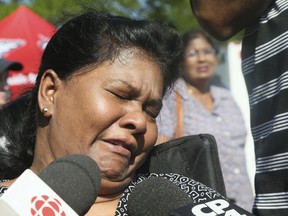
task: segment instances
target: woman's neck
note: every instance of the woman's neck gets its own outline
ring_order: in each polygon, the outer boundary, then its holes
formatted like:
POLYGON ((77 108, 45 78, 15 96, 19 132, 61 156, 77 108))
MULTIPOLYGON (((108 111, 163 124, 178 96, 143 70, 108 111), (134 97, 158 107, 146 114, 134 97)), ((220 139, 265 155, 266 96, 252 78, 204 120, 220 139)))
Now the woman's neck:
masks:
POLYGON ((13 179, 1 182, 0 185, 2 186, 9 187, 18 179, 16 178, 14 179, 13 179))
POLYGON ((94 204, 91 207, 88 212, 85 216, 92 216, 96 215, 107 216, 114 216, 117 207, 120 199, 122 195, 122 193, 121 193, 111 196, 99 195, 96 200, 94 204))
POLYGON ((95 204, 108 202, 116 200, 119 200, 123 193, 122 190, 121 192, 113 194, 114 195, 105 195, 99 194, 97 197, 95 204))
POLYGON ((187 87, 188 93, 192 95, 203 95, 209 93, 210 93, 210 86, 209 82, 193 83, 194 84, 187 82, 185 82, 187 87))
POLYGON ((213 108, 214 102, 210 89, 210 87, 209 83, 200 85, 191 85, 191 84, 186 82, 187 89, 188 93, 200 102, 207 111, 211 112, 213 108))

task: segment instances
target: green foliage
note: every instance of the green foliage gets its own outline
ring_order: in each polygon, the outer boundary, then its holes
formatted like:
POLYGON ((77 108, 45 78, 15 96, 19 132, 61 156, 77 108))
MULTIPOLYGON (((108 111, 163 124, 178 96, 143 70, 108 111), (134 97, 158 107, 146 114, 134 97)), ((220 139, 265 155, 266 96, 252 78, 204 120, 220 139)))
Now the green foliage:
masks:
POLYGON ((123 0, 119 3, 118 1, 110 0, 51 0, 47 1, 39 0, 34 0, 32 6, 31 4, 31 9, 47 20, 55 25, 61 24, 65 20, 73 15, 77 14, 83 11, 87 11, 93 9, 104 11, 108 11, 114 14, 126 16, 129 16, 139 9, 141 5, 138 1, 130 0, 123 0))
POLYGON ((9 4, 0 3, 0 21, 11 13, 18 8, 18 4, 17 3, 13 3, 9 4))
POLYGON ((30 7, 33 11, 51 23, 57 26, 73 15, 76 14, 80 13, 82 11, 92 9, 96 9, 103 10, 105 6, 105 0, 98 0, 96 5, 96 1, 90 0, 51 0, 47 1, 39 0, 34 0, 30 7))
POLYGON ((192 13, 190 5, 189 0, 176 0, 178 1, 172 0, 146 0, 147 4, 149 8, 147 11, 147 17, 154 20, 165 21, 174 24, 181 33, 188 30, 192 28, 197 28, 197 29, 201 28, 192 13))
MULTIPOLYGON (((167 22, 176 26, 180 33, 183 33, 191 28, 201 29, 201 28, 193 14, 191 9, 189 0, 117 0, 119 1, 111 0, 29 0, 25 0, 28 7, 37 14, 56 26, 60 25, 68 18, 84 10, 86 11, 90 9, 104 10, 116 15, 128 16, 135 18, 144 18, 163 22, 167 22)), ((23 0, 15 0, 7 4, 0 4, 0 20, 2 19, 16 9, 23 0)), ((241 34, 239 34, 232 39, 237 39, 241 38, 241 34)))

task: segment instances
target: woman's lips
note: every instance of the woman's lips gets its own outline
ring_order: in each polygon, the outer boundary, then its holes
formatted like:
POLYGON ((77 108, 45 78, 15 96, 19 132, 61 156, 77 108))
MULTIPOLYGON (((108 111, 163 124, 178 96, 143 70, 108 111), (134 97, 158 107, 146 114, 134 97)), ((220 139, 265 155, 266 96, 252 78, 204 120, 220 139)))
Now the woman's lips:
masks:
POLYGON ((118 154, 128 158, 130 159, 133 151, 132 150, 132 144, 129 144, 125 142, 118 140, 105 140, 105 144, 106 143, 108 144, 111 151, 118 154))
POLYGON ((208 66, 199 66, 198 68, 197 66, 197 71, 202 72, 206 72, 210 69, 209 68, 208 66))

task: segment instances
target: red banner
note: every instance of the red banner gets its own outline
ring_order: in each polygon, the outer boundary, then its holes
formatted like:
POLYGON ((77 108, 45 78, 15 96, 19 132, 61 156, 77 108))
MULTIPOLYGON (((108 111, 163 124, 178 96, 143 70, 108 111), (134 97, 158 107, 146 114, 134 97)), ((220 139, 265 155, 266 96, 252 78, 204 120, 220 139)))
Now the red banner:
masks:
POLYGON ((11 61, 20 61, 23 65, 23 69, 20 71, 10 71, 9 74, 8 83, 11 89, 12 99, 15 98, 25 90, 32 87, 34 84, 43 51, 48 41, 55 32, 56 28, 45 20, 33 12, 28 8, 23 5, 16 10, 1 21, 0 22, 0 58, 3 57, 11 61))

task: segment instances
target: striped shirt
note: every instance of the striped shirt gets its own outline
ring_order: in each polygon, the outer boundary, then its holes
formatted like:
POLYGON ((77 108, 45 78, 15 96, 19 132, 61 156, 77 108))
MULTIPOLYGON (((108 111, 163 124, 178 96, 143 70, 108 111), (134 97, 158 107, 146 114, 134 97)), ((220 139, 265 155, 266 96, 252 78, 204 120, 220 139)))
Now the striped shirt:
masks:
POLYGON ((256 168, 255 185, 256 195, 253 212, 257 215, 266 216, 280 216, 288 215, 288 0, 276 0, 275 4, 264 13, 260 18, 257 24, 246 29, 243 41, 242 58, 243 56, 242 68, 248 90, 251 115, 251 128, 255 146, 256 164, 256 168))

